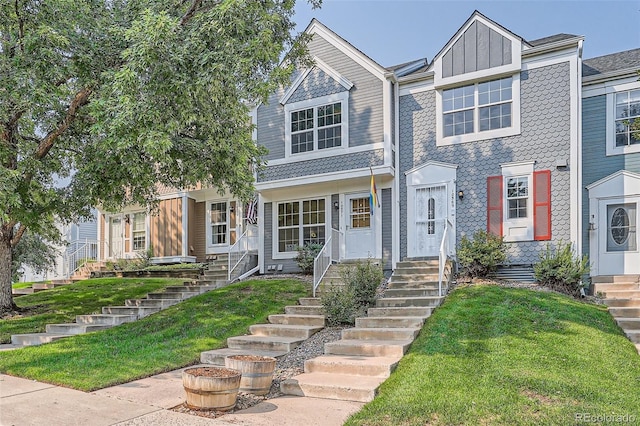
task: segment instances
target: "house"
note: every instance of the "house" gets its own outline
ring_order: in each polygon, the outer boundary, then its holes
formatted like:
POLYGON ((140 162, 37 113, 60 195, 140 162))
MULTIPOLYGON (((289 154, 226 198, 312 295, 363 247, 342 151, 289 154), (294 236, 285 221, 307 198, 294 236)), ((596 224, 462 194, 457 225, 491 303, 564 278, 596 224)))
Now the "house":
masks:
POLYGON ((591 276, 605 275, 640 274, 640 262, 637 227, 640 217, 640 140, 630 131, 629 124, 640 117, 640 48, 585 60, 582 69, 583 84, 582 89, 582 159, 583 163, 582 180, 582 223, 583 252, 591 258, 591 276))

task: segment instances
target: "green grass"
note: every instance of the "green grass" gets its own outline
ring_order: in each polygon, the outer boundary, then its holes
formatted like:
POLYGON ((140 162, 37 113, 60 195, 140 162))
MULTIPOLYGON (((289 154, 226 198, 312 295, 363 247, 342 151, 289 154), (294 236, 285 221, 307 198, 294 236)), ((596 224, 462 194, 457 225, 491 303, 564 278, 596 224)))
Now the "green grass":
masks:
POLYGON ((273 280, 250 280, 200 295, 141 320, 98 332, 63 339, 50 344, 11 351, 0 352, 0 372, 8 374, 88 391, 122 383, 197 363, 202 351, 224 347, 227 337, 245 334, 251 324, 266 322, 268 314, 282 312, 285 305, 293 304, 309 292, 303 282, 291 279, 273 280))
POLYGON ((35 333, 44 332, 46 324, 66 323, 75 322, 75 315, 100 313, 102 307, 110 305, 115 306, 124 305, 125 299, 140 298, 151 292, 158 291, 170 285, 181 285, 185 279, 139 278, 103 278, 86 280, 76 283, 32 294, 13 298, 15 303, 20 307, 26 309, 24 316, 11 318, 0 321, 0 343, 9 343, 11 334, 35 333))
POLYGON ((483 425, 557 425, 576 424, 576 414, 635 416, 635 421, 640 422, 640 358, 634 346, 625 338, 604 307, 584 303, 558 294, 519 289, 508 289, 495 286, 474 286, 455 290, 428 321, 397 369, 381 388, 378 397, 349 419, 345 425, 483 425))

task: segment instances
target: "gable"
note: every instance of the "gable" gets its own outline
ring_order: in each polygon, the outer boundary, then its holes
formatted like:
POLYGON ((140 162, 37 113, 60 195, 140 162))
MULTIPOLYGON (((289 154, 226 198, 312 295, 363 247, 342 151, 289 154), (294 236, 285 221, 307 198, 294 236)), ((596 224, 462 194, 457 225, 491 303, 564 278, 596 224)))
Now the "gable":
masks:
POLYGON ((313 68, 296 88, 287 101, 287 103, 292 103, 335 94, 342 92, 346 90, 341 84, 321 69, 317 67, 313 67, 313 68))

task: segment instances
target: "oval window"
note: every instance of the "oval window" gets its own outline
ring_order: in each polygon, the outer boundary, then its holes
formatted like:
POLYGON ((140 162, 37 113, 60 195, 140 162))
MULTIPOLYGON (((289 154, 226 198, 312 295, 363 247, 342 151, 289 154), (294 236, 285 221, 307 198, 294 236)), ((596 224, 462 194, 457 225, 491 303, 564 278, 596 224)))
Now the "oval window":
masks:
POLYGON ((627 211, 623 208, 617 208, 614 212, 611 217, 610 230, 612 238, 616 244, 620 245, 624 244, 627 240, 629 236, 629 217, 627 211))

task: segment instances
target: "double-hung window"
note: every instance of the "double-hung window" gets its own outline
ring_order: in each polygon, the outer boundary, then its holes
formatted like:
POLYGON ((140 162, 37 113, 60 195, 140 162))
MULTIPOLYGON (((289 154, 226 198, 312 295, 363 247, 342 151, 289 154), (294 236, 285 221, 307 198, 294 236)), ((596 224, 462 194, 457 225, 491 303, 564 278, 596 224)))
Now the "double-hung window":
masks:
POLYGON ((210 205, 210 245, 218 245, 227 243, 227 202, 212 202, 210 205))
POLYGON ((277 204, 277 252, 282 253, 295 252, 298 246, 302 246, 306 244, 313 243, 324 244, 325 240, 326 220, 325 199, 314 199, 310 200, 282 202, 277 204))
POLYGON ((615 94, 615 147, 624 147, 632 145, 640 144, 640 134, 640 126, 634 130, 634 122, 640 119, 640 89, 622 92, 615 94))
POLYGON ((132 223, 132 232, 133 250, 135 251, 146 250, 146 214, 142 212, 138 213, 134 213, 132 223))
POLYGON ((342 142, 342 106, 340 101, 336 103, 298 110, 290 113, 291 119, 290 123, 291 141, 291 153, 295 154, 341 146, 342 142))

